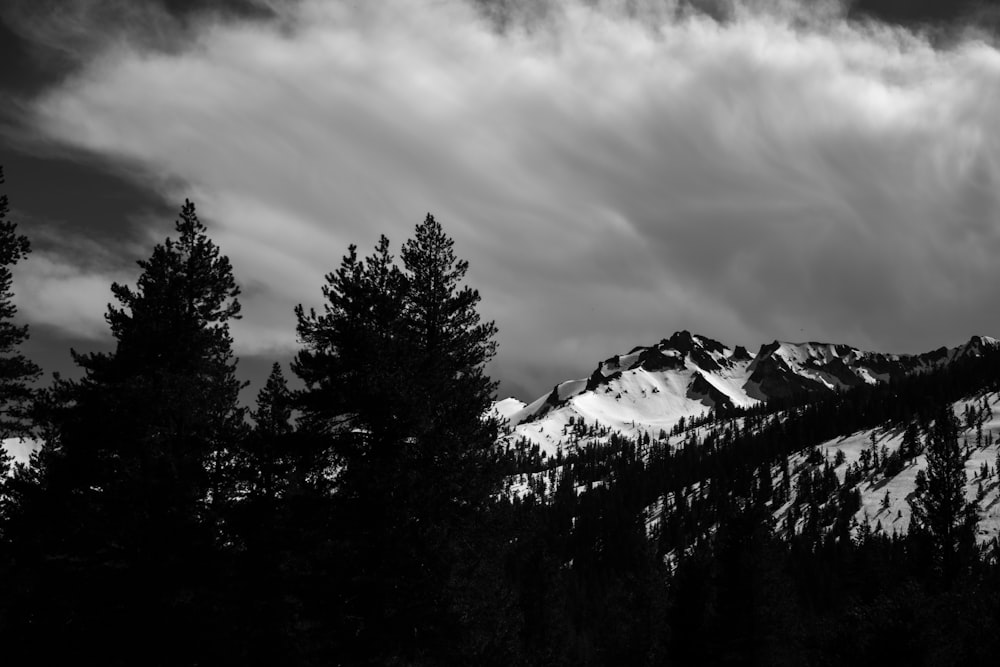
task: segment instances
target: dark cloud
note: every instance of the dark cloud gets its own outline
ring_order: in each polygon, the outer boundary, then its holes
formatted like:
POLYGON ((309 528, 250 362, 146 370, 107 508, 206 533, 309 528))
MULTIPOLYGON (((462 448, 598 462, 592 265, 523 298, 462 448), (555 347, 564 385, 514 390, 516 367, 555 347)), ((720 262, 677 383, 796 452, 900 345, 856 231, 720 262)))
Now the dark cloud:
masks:
MULTIPOLYGON (((895 21, 851 20, 874 10, 788 0, 698 3, 563 0, 541 3, 391 0, 375 3, 307 1, 267 5, 271 22, 199 13, 179 41, 158 39, 186 10, 157 11, 158 23, 135 17, 123 39, 83 57, 80 70, 32 100, 25 118, 30 137, 128 167, 116 172, 168 203, 192 196, 246 288, 245 317, 234 330, 241 354, 265 369, 267 358, 287 359, 295 348, 292 306, 319 302, 322 279, 352 241, 367 249, 383 231, 399 246, 428 210, 441 219, 472 266, 469 280, 484 294, 483 311, 501 326, 501 354, 492 369, 508 392, 542 393, 558 380, 586 374, 596 360, 684 328, 750 347, 774 338, 826 339, 886 350, 915 351, 1000 329, 1000 316, 989 310, 990 288, 1000 277, 998 230, 1000 52, 985 33, 969 33, 946 44, 895 21)), ((50 331, 89 332, 104 309, 99 287, 117 270, 114 261, 79 239, 61 249, 57 243, 24 266, 24 284, 38 305, 72 298, 72 308, 36 307, 33 315, 50 331)), ((116 217, 137 243, 163 238, 166 220, 121 208, 116 217)))
POLYGON ((31 42, 14 29, 0 14, 0 62, 3 66, 0 70, 0 89, 8 99, 19 93, 26 94, 35 93, 53 84, 58 79, 53 68, 47 68, 40 64, 34 55, 31 42))
POLYGON ((0 72, 0 89, 11 96, 31 96, 75 73, 109 48, 126 43, 138 44, 145 50, 177 51, 189 43, 190 36, 198 32, 201 25, 226 20, 257 21, 274 20, 284 9, 293 7, 298 0, 5 0, 0 6, 0 72))
MULTIPOLYGON (((33 154, 29 145, 15 151, 9 143, 2 158, 8 177, 4 187, 13 208, 13 216, 27 226, 36 228, 34 247, 45 251, 67 246, 67 239, 95 242, 116 252, 132 250, 149 239, 148 221, 157 217, 169 217, 176 212, 177 206, 167 204, 135 173, 127 173, 122 164, 85 152, 61 150, 47 155, 39 145, 33 154)), ((121 259, 125 265, 133 262, 121 259)))
POLYGON ((994 0, 853 0, 850 4, 850 16, 854 18, 873 18, 881 21, 914 27, 969 23, 982 23, 994 26, 1000 4, 994 0))

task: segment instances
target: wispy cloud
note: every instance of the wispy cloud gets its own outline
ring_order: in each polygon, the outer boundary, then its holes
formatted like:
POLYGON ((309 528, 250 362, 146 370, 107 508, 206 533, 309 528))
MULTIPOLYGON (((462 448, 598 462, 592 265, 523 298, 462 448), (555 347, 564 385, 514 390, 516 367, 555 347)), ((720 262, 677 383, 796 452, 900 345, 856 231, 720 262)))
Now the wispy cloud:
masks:
POLYGON ((121 279, 122 275, 100 270, 81 267, 76 257, 37 252, 16 273, 17 285, 16 302, 19 317, 27 322, 46 325, 64 331, 77 338, 98 339, 107 335, 107 325, 104 319, 107 304, 112 300, 110 286, 113 281, 121 279))
POLYGON ((970 34, 941 47, 903 28, 847 21, 839 4, 772 2, 718 3, 714 16, 667 2, 608 2, 492 3, 507 10, 491 14, 464 0, 345 2, 304 1, 278 5, 278 21, 205 20, 170 48, 146 49, 140 39, 122 40, 93 56, 81 72, 36 101, 34 127, 50 139, 146 165, 169 198, 193 197, 248 290, 237 340, 245 352, 294 347, 292 305, 319 302, 319 285, 352 240, 368 248, 382 231, 399 244, 428 210, 441 219, 472 266, 470 280, 483 292, 485 312, 502 326, 497 372, 514 385, 536 389, 615 351, 687 328, 750 345, 773 337, 833 339, 885 349, 917 349, 1000 328, 1000 318, 990 306, 1000 255, 1000 51, 986 37, 970 34), (161 185, 178 177, 190 185, 180 191, 161 185))

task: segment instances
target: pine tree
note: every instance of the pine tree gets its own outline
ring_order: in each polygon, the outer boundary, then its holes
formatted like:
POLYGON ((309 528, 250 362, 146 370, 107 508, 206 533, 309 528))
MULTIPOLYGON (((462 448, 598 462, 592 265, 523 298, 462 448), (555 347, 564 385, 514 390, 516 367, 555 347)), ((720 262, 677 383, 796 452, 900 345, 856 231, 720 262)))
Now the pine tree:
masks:
POLYGON ((252 413, 256 428, 261 434, 270 437, 280 437, 291 433, 293 429, 292 420, 292 395, 289 389, 280 364, 275 362, 267 379, 264 386, 257 395, 256 408, 252 413))
MULTIPOLYGON (((23 235, 17 234, 17 224, 7 219, 9 209, 8 196, 0 194, 0 439, 26 436, 31 432, 25 414, 33 396, 32 384, 41 374, 39 367, 25 357, 17 348, 28 339, 28 326, 13 323, 17 309, 13 301, 13 280, 12 267, 18 262, 26 258, 30 251, 30 241, 23 235)), ((0 165, 0 185, 5 184, 3 169, 0 165)), ((0 474, 4 470, 0 462, 0 474)), ((5 457, 0 452, 0 460, 5 457)))
MULTIPOLYGON (((35 394, 33 384, 41 374, 40 368, 26 357, 19 348, 28 338, 28 326, 15 323, 17 309, 14 303, 13 268, 19 261, 26 259, 30 251, 30 243, 26 236, 18 234, 16 222, 8 219, 9 203, 7 194, 0 194, 0 581, 0 644, 4 645, 3 658, 12 664, 17 663, 18 651, 3 635, 7 619, 24 610, 16 610, 10 602, 22 584, 12 567, 13 552, 21 546, 15 543, 16 524, 22 511, 23 496, 22 487, 32 476, 23 468, 12 474, 13 460, 1 441, 10 438, 24 438, 32 435, 33 425, 29 413, 35 394)), ((0 167, 0 186, 5 183, 2 165, 0 167)))
MULTIPOLYGON (((31 426, 27 413, 34 395, 32 384, 41 374, 40 368, 24 356, 17 348, 28 339, 28 326, 13 323, 17 310, 13 302, 13 280, 12 267, 18 262, 26 258, 31 249, 27 237, 17 233, 17 224, 7 218, 9 208, 8 197, 4 193, 0 198, 0 440, 31 435, 31 426)), ((4 525, 15 510, 16 497, 10 477, 13 460, 0 441, 0 542, 5 534, 4 525)), ((0 185, 4 184, 3 169, 0 165, 0 185)))
POLYGON ((938 410, 926 442, 927 469, 918 473, 914 497, 909 500, 915 532, 929 539, 937 567, 947 577, 953 576, 974 545, 975 524, 978 518, 975 504, 965 501, 965 484, 964 459, 958 440, 959 423, 949 405, 944 405, 938 410))
POLYGON ((871 539, 872 535, 872 531, 870 523, 870 518, 866 510, 863 515, 863 519, 858 526, 856 537, 856 540, 859 545, 863 545, 871 539))
POLYGON ((356 626, 346 634, 358 638, 353 648, 392 659, 413 659, 432 645, 441 644, 454 619, 449 609, 458 600, 470 601, 453 582, 464 556, 454 549, 470 540, 470 526, 498 486, 492 470, 497 423, 485 417, 496 389, 483 368, 495 352, 494 323, 482 323, 476 309, 480 294, 461 284, 469 265, 453 254, 453 243, 430 214, 402 249, 402 270, 389 252, 389 240, 381 236, 373 254, 361 261, 354 245, 322 288, 326 301, 322 314, 297 308, 299 338, 304 344, 292 366, 307 388, 299 395, 302 428, 311 438, 326 437, 341 519, 337 530, 347 543, 344 618, 356 619, 356 626))
POLYGON ((337 600, 338 579, 329 572, 336 559, 331 557, 328 515, 325 511, 329 493, 325 486, 306 476, 317 467, 305 461, 293 420, 293 399, 280 365, 275 362, 263 388, 257 393, 256 407, 251 413, 254 423, 235 459, 236 491, 225 510, 226 536, 236 547, 231 550, 230 580, 226 596, 240 612, 241 626, 235 634, 242 652, 229 657, 236 664, 308 664, 307 656, 317 650, 317 643, 303 628, 315 627, 334 636, 341 630, 315 599, 337 600))
MULTIPOLYGON (((97 427, 99 432, 109 427, 120 442, 107 442, 105 453, 116 465, 129 467, 124 477, 112 467, 98 471, 102 478, 134 483, 148 491, 156 489, 186 507, 185 513, 192 519, 220 501, 236 434, 241 432, 245 411, 237 406, 241 384, 236 377, 229 322, 240 317, 239 291, 229 261, 210 240, 190 201, 185 202, 175 226, 178 237, 157 245, 149 259, 136 262, 142 271, 135 288, 115 283, 111 289, 120 306, 110 306, 106 317, 117 346, 113 354, 72 354, 85 375, 80 382, 58 382, 54 395, 78 413, 93 400, 92 414, 110 421, 97 427)), ((65 435, 69 442, 58 442, 70 457, 76 455, 73 438, 96 435, 67 429, 65 435)))
POLYGON ((916 421, 910 421, 907 425, 904 432, 900 447, 900 453, 904 459, 911 459, 917 456, 919 452, 919 430, 916 421))
POLYGON ((177 237, 156 246, 150 258, 137 262, 142 271, 135 287, 111 285, 118 305, 109 307, 106 317, 116 344, 114 353, 72 354, 83 373, 81 380, 58 380, 40 399, 43 445, 36 463, 39 490, 27 509, 25 544, 37 544, 38 572, 26 561, 27 575, 64 583, 61 589, 33 600, 36 615, 60 626, 66 643, 88 656, 105 644, 119 651, 106 659, 111 664, 134 662, 137 656, 126 653, 129 642, 158 644, 173 635, 160 660, 177 663, 194 659, 211 610, 201 591, 208 586, 219 536, 219 510, 227 493, 230 458, 243 434, 244 411, 237 403, 241 383, 236 379, 229 322, 239 316, 238 291, 229 261, 208 237, 191 203, 186 201, 176 225, 177 237))
POLYGON ((264 386, 257 395, 256 408, 251 414, 256 426, 250 439, 249 459, 244 463, 251 476, 250 492, 253 496, 272 501, 276 499, 292 481, 293 454, 289 437, 295 432, 292 422, 293 398, 279 363, 275 362, 264 386))
POLYGON ((298 407, 302 413, 302 425, 313 432, 337 436, 334 442, 335 465, 354 470, 370 457, 381 454, 372 444, 406 432, 412 418, 405 414, 403 405, 387 399, 401 393, 397 387, 405 382, 408 364, 401 346, 401 324, 405 306, 406 282, 389 252, 389 240, 382 236, 374 254, 361 261, 353 244, 336 271, 327 275, 322 291, 326 303, 321 315, 312 310, 306 313, 301 305, 296 308, 298 334, 303 346, 292 365, 293 370, 305 383, 307 390, 299 395, 298 407))
POLYGON ((485 365, 496 353, 496 325, 492 322, 482 322, 477 308, 480 298, 479 292, 461 284, 468 269, 468 262, 455 258, 452 241, 429 213, 401 251, 409 288, 409 307, 405 318, 407 335, 415 345, 413 361, 417 370, 416 386, 432 410, 421 410, 417 438, 428 461, 448 461, 434 474, 439 474, 445 494, 440 500, 450 506, 481 503, 494 489, 482 477, 488 470, 496 434, 496 422, 482 418, 492 404, 498 386, 486 376, 485 365))

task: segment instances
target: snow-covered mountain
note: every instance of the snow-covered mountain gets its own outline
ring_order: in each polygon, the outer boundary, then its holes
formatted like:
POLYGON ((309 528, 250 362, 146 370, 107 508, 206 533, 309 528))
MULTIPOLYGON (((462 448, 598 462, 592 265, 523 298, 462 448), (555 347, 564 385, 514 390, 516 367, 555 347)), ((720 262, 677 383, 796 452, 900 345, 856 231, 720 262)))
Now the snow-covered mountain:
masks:
MULTIPOLYGON (((600 362, 590 377, 561 383, 529 405, 511 398, 496 404, 496 411, 509 425, 508 443, 537 445, 540 456, 568 453, 592 443, 606 443, 613 432, 648 446, 672 451, 705 442, 727 431, 757 430, 762 424, 782 422, 793 412, 772 409, 755 418, 740 410, 773 399, 819 396, 865 384, 871 385, 943 368, 959 360, 983 357, 988 350, 1000 347, 1000 340, 976 335, 962 345, 914 355, 867 352, 843 344, 774 342, 763 345, 753 357, 743 347, 732 348, 708 338, 681 331, 651 347, 638 347, 600 362), (705 420, 710 410, 718 418, 705 420)), ((757 473, 772 478, 768 488, 785 488, 767 503, 777 531, 802 532, 809 511, 826 515, 847 501, 842 496, 849 491, 856 496, 848 511, 852 534, 863 531, 907 533, 918 471, 927 468, 926 454, 907 455, 902 448, 904 424, 888 421, 877 427, 864 429, 797 450, 757 473), (809 495, 823 477, 826 490, 809 495)), ((979 507, 978 539, 982 544, 1000 539, 1000 392, 970 386, 968 396, 951 404, 961 426, 959 437, 966 455, 966 497, 979 507)), ((659 498, 644 510, 651 535, 684 495, 686 507, 708 494, 713 479, 702 479, 659 498)), ((561 479, 564 459, 558 458, 511 478, 511 492, 547 495, 561 479)), ((604 480, 590 478, 575 487, 578 494, 603 486, 604 480)), ((820 520, 825 531, 835 515, 820 520)))
POLYGON ((1000 345, 994 338, 975 336, 962 345, 914 355, 867 352, 847 345, 811 342, 795 343, 776 341, 763 345, 753 357, 743 346, 730 347, 707 337, 680 331, 650 347, 641 346, 601 361, 589 377, 559 383, 547 394, 526 405, 512 397, 496 403, 495 411, 512 428, 511 439, 526 439, 550 456, 563 447, 572 447, 580 441, 569 436, 574 424, 592 424, 600 429, 632 436, 672 431, 682 419, 690 420, 713 412, 717 415, 772 399, 782 399, 804 394, 821 394, 897 378, 937 367, 968 356, 978 356, 985 348, 1000 345))

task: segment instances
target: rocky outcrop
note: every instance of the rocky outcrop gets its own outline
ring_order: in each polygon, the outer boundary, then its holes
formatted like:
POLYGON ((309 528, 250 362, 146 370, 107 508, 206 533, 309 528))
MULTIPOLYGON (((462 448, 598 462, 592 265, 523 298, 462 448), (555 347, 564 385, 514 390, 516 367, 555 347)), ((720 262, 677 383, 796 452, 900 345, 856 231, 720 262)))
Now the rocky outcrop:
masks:
POLYGON ((641 368, 647 371, 652 372, 670 370, 680 370, 685 368, 683 357, 675 355, 668 355, 663 353, 657 346, 652 348, 648 348, 641 353, 635 367, 641 368))
POLYGON ((687 397, 691 399, 700 401, 709 408, 714 410, 719 414, 723 414, 735 408, 730 398, 707 380, 703 374, 695 371, 687 388, 687 397))

